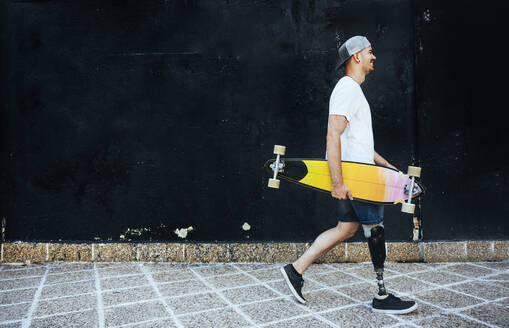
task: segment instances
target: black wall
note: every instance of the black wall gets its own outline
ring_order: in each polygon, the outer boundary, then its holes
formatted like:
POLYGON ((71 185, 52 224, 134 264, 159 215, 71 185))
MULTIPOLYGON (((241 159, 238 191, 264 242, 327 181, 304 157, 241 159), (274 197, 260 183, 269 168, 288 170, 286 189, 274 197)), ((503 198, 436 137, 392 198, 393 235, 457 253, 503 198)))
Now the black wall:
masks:
MULTIPOLYGON (((268 188, 263 163, 272 156, 273 144, 287 145, 287 157, 324 157, 329 95, 343 72, 335 72, 338 42, 358 34, 368 36, 377 57, 376 69, 362 86, 373 112, 376 150, 405 172, 407 164, 421 164, 427 193, 421 200, 425 239, 508 239, 508 161, 504 115, 508 41, 502 28, 504 11, 496 7, 433 1, 33 1, 6 1, 1 1, 2 133, 1 216, 6 218, 6 239, 69 241, 124 240, 182 241, 173 231, 177 228, 195 227, 186 240, 199 241, 307 241, 336 224, 336 204, 329 196, 283 182, 279 192, 268 188), (245 221, 252 227, 248 232, 241 228, 245 221)), ((412 228, 411 217, 400 213, 398 207, 385 208, 388 240, 408 240, 412 228)))

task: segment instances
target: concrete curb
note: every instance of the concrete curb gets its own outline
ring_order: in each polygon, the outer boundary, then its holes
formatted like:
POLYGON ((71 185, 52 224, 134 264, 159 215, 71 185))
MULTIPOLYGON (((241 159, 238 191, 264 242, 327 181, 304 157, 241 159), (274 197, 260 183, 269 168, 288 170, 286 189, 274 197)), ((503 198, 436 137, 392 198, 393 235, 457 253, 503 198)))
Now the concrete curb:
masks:
MULTIPOLYGON (((45 243, 14 242, 1 244, 0 255, 0 261, 5 263, 48 262, 164 262, 264 262, 270 263, 279 262, 292 262, 302 254, 310 245, 309 243, 45 243)), ((447 262, 470 261, 501 261, 509 258, 509 241, 467 241, 441 242, 414 243, 406 242, 387 242, 387 260, 398 262, 447 262)), ((366 242, 341 243, 319 259, 317 263, 356 262, 363 262, 370 261, 369 253, 366 242)))

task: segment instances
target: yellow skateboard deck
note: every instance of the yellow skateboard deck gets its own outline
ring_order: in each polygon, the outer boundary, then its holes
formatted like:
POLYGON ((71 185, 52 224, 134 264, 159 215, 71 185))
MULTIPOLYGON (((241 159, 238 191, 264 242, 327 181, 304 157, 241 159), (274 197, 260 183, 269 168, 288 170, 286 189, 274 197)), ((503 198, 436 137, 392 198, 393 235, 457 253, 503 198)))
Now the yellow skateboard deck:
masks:
MULTIPOLYGON (((400 203, 407 201, 411 184, 411 178, 407 175, 399 171, 386 167, 368 164, 345 161, 341 163, 342 169, 343 180, 350 190, 354 199, 367 202, 386 205, 400 203)), ((329 168, 328 161, 323 159, 286 159, 279 161, 279 168, 277 176, 283 179, 311 188, 330 193, 332 183, 329 168)), ((422 186, 418 183, 414 181, 412 199, 420 196, 423 192, 422 186)), ((266 170, 272 175, 276 160, 269 160, 265 165, 266 170)))

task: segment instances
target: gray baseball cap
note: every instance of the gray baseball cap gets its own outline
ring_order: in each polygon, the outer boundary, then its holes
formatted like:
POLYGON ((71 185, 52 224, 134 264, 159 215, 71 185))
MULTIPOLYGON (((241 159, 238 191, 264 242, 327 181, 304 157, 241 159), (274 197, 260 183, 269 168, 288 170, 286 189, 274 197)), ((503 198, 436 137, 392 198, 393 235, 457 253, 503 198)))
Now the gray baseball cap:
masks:
POLYGON ((371 45, 367 38, 363 36, 353 36, 343 43, 338 50, 339 56, 339 60, 337 64, 336 69, 341 68, 346 62, 354 53, 358 52, 371 45))

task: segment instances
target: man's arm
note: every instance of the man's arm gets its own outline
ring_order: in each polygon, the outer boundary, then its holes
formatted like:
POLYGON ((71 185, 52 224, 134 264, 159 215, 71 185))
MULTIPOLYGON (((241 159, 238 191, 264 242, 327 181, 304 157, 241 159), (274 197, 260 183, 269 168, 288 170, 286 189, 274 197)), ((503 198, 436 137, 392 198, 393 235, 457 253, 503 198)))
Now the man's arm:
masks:
POLYGON ((398 170, 397 169, 397 168, 390 164, 388 161, 375 151, 374 152, 374 161, 377 165, 384 166, 398 170))
POLYGON ((340 199, 353 199, 351 192, 343 182, 341 166, 341 135, 344 131, 348 123, 346 117, 342 115, 329 115, 329 124, 327 136, 327 157, 332 180, 331 193, 332 197, 340 199))

